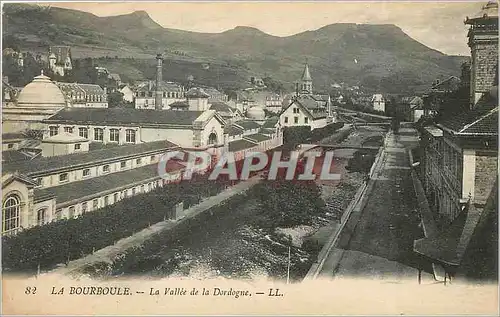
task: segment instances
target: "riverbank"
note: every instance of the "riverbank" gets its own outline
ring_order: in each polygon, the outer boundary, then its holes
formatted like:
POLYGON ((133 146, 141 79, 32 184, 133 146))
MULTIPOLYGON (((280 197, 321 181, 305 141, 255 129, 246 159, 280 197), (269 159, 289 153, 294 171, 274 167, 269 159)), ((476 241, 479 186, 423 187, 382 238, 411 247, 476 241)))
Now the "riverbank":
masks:
MULTIPOLYGON (((118 256, 113 263, 97 263, 88 266, 80 273, 103 279, 111 279, 121 276, 139 275, 144 278, 153 278, 172 277, 194 279, 221 277, 229 279, 247 279, 262 278, 282 280, 287 279, 288 253, 290 247, 290 280, 300 282, 314 262, 325 239, 321 238, 322 229, 337 221, 363 182, 366 173, 346 170, 346 167, 356 151, 357 150, 340 151, 335 164, 336 168, 343 176, 341 181, 329 186, 322 186, 322 199, 328 202, 328 208, 326 212, 313 218, 310 223, 287 228, 269 228, 262 216, 263 211, 257 198, 248 191, 243 198, 234 198, 236 202, 229 202, 231 208, 221 208, 214 206, 212 210, 196 217, 178 228, 161 232, 144 244, 132 248, 118 256), (292 240, 290 245, 289 236, 292 240)), ((366 139, 372 136, 371 130, 366 132, 365 137, 355 134, 355 140, 366 139)), ((344 141, 355 142, 352 138, 347 137, 344 141)))

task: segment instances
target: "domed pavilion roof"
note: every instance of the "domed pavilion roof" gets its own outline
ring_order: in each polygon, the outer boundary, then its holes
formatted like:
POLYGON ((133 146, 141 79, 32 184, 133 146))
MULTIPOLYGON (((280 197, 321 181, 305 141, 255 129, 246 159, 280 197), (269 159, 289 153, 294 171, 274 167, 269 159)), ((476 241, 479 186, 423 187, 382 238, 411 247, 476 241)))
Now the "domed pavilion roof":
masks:
POLYGON ((49 77, 45 76, 42 71, 41 75, 35 77, 32 82, 31 82, 22 89, 18 96, 18 101, 17 103, 18 107, 29 107, 52 108, 50 107, 58 108, 66 106, 66 101, 64 95, 56 84, 51 81, 49 77))
POLYGON ((246 114, 248 118, 256 120, 264 120, 265 118, 265 113, 263 109, 261 107, 257 106, 253 106, 247 110, 247 114, 246 114))

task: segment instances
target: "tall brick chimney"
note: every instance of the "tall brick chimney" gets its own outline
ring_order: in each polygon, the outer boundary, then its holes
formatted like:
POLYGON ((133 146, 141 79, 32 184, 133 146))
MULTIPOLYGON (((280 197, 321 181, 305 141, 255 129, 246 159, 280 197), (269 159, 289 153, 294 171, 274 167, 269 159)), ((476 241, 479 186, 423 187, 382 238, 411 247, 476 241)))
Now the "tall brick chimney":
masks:
POLYGON ((162 110, 162 92, 160 89, 162 81, 162 63, 163 59, 162 54, 157 54, 156 58, 157 60, 156 84, 155 91, 155 109, 158 110, 162 110))

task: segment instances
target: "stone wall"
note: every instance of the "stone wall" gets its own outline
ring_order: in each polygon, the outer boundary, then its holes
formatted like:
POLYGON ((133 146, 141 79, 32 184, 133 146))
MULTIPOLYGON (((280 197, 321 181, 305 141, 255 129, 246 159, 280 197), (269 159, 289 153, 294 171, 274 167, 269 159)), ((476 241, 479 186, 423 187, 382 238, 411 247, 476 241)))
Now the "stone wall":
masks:
POLYGON ((487 92, 490 88, 496 84, 495 78, 497 69, 498 61, 498 43, 484 43, 476 44, 474 48, 475 50, 475 61, 474 59, 473 64, 475 75, 475 80, 474 84, 476 92, 487 92))
POLYGON ((493 186, 498 174, 498 159, 495 153, 485 153, 477 152, 476 156, 475 189, 474 196, 474 200, 478 202, 485 202, 487 199, 493 186))

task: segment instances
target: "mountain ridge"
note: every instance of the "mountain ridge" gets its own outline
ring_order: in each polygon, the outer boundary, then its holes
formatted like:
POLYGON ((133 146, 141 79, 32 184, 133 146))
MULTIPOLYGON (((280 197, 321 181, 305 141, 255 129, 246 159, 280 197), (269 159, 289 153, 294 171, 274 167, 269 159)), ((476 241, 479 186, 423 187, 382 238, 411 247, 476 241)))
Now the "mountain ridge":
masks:
POLYGON ((9 35, 17 39, 20 45, 34 51, 44 51, 50 45, 72 45, 74 57, 116 55, 120 57, 149 58, 160 52, 164 52, 167 58, 235 65, 242 76, 272 74, 272 77, 289 85, 299 78, 304 61, 308 60, 317 87, 327 87, 335 81, 361 85, 381 90, 397 90, 409 86, 410 90, 427 85, 435 79, 459 74, 461 57, 449 56, 414 40, 399 27, 392 24, 371 24, 337 23, 283 37, 272 35, 252 26, 239 26, 217 33, 205 33, 165 28, 153 20, 146 11, 140 11, 114 16, 102 17, 86 12, 62 8, 4 4, 3 36, 9 35))

